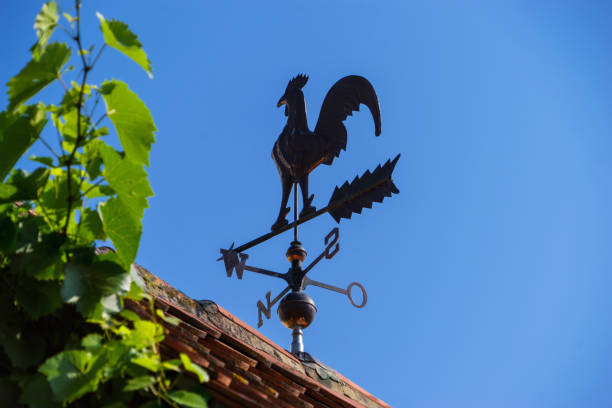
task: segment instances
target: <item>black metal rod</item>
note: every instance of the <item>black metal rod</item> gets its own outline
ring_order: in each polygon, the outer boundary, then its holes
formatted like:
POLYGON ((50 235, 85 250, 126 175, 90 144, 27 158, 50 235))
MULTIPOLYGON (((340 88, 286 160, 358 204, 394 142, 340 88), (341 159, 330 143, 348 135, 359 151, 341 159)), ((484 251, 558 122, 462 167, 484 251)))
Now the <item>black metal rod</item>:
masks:
POLYGON ((304 288, 309 285, 311 285, 326 289, 332 291, 346 295, 349 293, 346 289, 341 288, 321 282, 312 280, 306 277, 305 276, 304 283, 304 288))
POLYGON ((329 210, 329 207, 325 207, 307 216, 300 218, 296 221, 280 228, 263 235, 238 247, 233 249, 236 253, 240 253, 250 248, 268 240, 294 227, 310 220, 316 217, 325 213, 329 210))
POLYGON ((292 287, 288 286, 274 298, 270 304, 270 307, 280 300, 290 289, 292 287))
POLYGON ((294 183, 294 242, 298 242, 298 228, 296 222, 298 219, 298 195, 297 183, 294 183))
POLYGON ((254 267, 248 265, 244 265, 244 270, 245 270, 269 276, 281 278, 286 280, 286 278, 285 274, 280 273, 260 268, 254 267))
POLYGON ((326 251, 323 251, 308 267, 303 270, 303 274, 305 275, 317 264, 322 260, 325 255, 326 251))
POLYGON ((381 180, 381 181, 369 187, 339 201, 330 206, 329 205, 315 212, 300 218, 293 222, 278 229, 265 234, 236 248, 232 249, 237 253, 240 253, 250 248, 268 240, 288 230, 306 222, 323 214, 339 207, 361 195, 386 183, 393 182, 392 178, 381 180))

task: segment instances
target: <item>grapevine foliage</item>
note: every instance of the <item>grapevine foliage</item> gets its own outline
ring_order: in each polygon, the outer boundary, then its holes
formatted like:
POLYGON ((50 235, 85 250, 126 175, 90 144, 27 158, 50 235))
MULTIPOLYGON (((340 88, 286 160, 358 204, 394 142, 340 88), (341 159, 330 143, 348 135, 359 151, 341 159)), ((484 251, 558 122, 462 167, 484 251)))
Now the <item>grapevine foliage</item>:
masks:
POLYGON ((36 42, 30 51, 32 56, 23 69, 8 81, 8 106, 0 114, 0 406, 55 407, 67 406, 100 407, 206 407, 207 393, 201 383, 208 381, 208 374, 183 354, 175 360, 162 360, 158 347, 164 338, 164 324, 178 324, 177 320, 157 310, 133 264, 141 239, 143 214, 153 193, 146 172, 157 129, 148 108, 123 81, 112 79, 96 85, 86 81, 108 45, 139 64, 152 79, 152 66, 137 36, 121 21, 106 19, 99 13, 102 46, 85 48, 81 34, 81 3, 77 0, 73 9, 61 14, 54 0, 44 4, 35 19, 36 42), (50 156, 29 156, 36 168, 29 172, 15 167, 34 143, 44 144, 50 156), (41 90, 53 84, 64 92, 55 97, 56 104, 33 100, 41 90), (145 319, 124 307, 126 302, 149 302, 151 320, 145 319), (115 149, 109 141, 113 130, 123 151, 115 149), (54 134, 58 136, 55 148, 42 134, 54 134), (111 241, 115 250, 102 250, 96 246, 111 241), (55 31, 67 42, 51 41, 55 31), (68 65, 72 60, 78 68, 74 70, 68 65))

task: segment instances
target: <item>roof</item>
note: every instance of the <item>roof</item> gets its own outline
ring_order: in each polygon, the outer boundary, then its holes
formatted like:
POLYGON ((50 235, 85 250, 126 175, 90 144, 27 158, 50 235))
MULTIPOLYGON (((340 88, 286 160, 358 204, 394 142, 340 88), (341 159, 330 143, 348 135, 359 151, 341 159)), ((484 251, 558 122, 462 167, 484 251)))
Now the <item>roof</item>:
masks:
MULTIPOLYGON (((154 298, 156 306, 181 321, 177 326, 166 324, 167 332, 160 349, 164 357, 173 358, 184 352, 196 363, 205 368, 211 377, 206 385, 213 399, 208 403, 212 407, 251 407, 255 408, 270 407, 311 407, 377 408, 390 406, 322 363, 301 361, 248 325, 212 301, 196 301, 168 284, 143 268, 137 267, 147 283, 148 291, 154 298)), ((146 303, 126 301, 127 307, 144 317, 151 313, 146 303)))

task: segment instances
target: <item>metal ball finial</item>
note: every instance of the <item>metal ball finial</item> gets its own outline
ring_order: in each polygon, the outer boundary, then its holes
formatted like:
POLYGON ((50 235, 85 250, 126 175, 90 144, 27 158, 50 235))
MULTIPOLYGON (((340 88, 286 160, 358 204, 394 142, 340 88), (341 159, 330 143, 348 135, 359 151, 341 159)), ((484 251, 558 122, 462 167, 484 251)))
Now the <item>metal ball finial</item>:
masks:
POLYGON ((277 310, 279 318, 284 325, 292 330, 292 340, 290 352, 297 355, 304 352, 303 335, 302 330, 310 325, 314 319, 317 309, 312 298, 305 293, 300 291, 289 293, 280 303, 277 310))
POLYGON ((283 298, 278 307, 277 312, 280 319, 285 326, 291 329, 298 327, 303 329, 309 326, 313 321, 317 311, 316 305, 311 297, 304 292, 292 292, 283 298))

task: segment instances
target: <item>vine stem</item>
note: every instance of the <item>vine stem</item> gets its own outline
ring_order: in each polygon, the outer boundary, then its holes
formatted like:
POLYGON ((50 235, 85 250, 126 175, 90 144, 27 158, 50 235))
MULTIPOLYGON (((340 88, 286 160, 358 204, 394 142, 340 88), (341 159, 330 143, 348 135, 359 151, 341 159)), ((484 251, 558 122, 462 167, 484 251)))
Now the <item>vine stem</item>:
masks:
POLYGON ((83 191, 83 195, 87 195, 87 193, 88 193, 100 184, 100 183, 105 180, 101 178, 84 192, 83 191))
POLYGON ((109 115, 105 112, 96 122, 94 125, 94 129, 98 127, 97 126, 102 122, 102 120, 108 116, 109 115))
POLYGON ((46 141, 41 137, 43 136, 39 136, 38 138, 47 148, 58 160, 59 161, 60 159, 58 155, 46 141))
MULTIPOLYGON (((81 108, 82 108, 90 123, 93 123, 92 114, 89 113, 87 107, 83 101, 81 108)), ((58 76, 58 79, 64 89, 67 94, 69 90, 66 84, 61 76, 58 76)), ((89 70, 93 69, 94 64, 89 66, 89 70)), ((96 104, 97 106, 97 100, 99 99, 99 95, 94 106, 94 109, 96 104)), ((72 101, 75 105, 76 107, 77 103, 73 100, 72 101)), ((94 127, 94 129, 96 128, 98 121, 94 127)))
POLYGON ((57 27, 58 27, 66 33, 69 37, 73 38, 74 36, 65 26, 59 23, 58 22, 57 27))
POLYGON ((96 56, 91 64, 92 67, 95 66, 102 53, 106 46, 106 44, 103 44, 103 45, 98 52, 96 56))
POLYGON ((83 50, 81 38, 80 19, 81 4, 80 0, 75 0, 77 18, 76 23, 76 34, 74 38, 77 43, 83 66, 83 75, 79 92, 78 101, 76 105, 77 111, 77 137, 71 153, 67 161, 67 190, 68 194, 67 215, 63 231, 65 236, 67 233, 71 217, 72 208, 75 200, 72 194, 72 163, 84 135, 81 132, 81 111, 83 104, 84 91, 88 74, 92 67, 87 64, 83 50))

